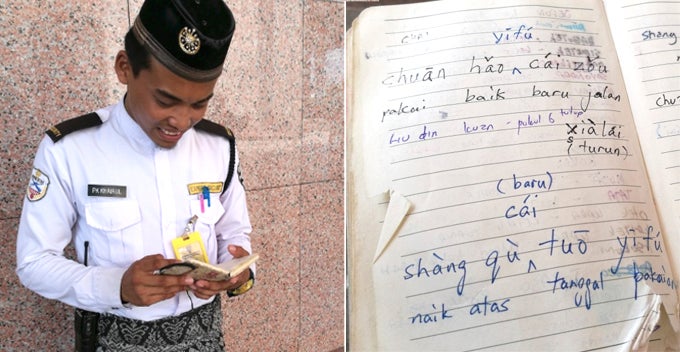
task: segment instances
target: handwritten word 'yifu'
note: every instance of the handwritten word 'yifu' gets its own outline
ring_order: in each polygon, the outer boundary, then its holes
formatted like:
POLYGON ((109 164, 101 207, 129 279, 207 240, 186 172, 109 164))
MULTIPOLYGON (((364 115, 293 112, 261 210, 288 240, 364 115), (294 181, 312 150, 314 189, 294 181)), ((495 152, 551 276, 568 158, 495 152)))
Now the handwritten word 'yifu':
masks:
POLYGON ((504 31, 492 33, 495 40, 495 44, 500 44, 498 43, 505 42, 523 40, 532 40, 533 38, 531 31, 534 27, 528 27, 522 24, 515 30, 511 27, 507 27, 504 31))
POLYGON ((647 233, 639 239, 635 236, 630 237, 626 235, 622 238, 618 236, 616 237, 619 245, 621 246, 618 260, 615 266, 610 268, 610 272, 616 275, 620 268, 624 255, 624 253, 629 252, 639 244, 648 252, 654 252, 659 253, 664 252, 661 243, 661 231, 656 231, 654 227, 650 225, 647 229, 647 233))

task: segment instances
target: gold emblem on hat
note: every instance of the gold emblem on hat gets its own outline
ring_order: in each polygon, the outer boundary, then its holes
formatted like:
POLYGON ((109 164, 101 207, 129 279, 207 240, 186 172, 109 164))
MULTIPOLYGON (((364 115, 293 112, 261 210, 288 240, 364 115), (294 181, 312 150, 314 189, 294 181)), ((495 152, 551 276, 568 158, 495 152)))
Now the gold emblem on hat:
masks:
POLYGON ((181 50, 190 55, 194 55, 199 52, 200 46, 200 38, 196 34, 196 29, 192 29, 185 27, 179 32, 179 43, 181 50))

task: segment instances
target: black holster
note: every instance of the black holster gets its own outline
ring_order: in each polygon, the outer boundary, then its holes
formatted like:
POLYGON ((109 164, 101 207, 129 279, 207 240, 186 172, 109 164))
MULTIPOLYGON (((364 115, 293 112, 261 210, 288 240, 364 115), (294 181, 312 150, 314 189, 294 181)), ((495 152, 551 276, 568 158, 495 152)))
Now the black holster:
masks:
POLYGON ((75 352, 95 352, 96 350, 98 339, 98 329, 99 313, 97 313, 77 308, 76 307, 74 316, 75 338, 75 352))

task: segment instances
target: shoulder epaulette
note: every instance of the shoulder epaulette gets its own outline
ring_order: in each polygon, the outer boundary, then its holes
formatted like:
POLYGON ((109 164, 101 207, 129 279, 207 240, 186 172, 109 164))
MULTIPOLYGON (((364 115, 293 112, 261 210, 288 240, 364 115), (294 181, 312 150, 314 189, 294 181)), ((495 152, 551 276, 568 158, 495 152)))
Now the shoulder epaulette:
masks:
POLYGON ((197 129, 208 133, 224 137, 228 139, 233 140, 234 136, 230 129, 222 125, 206 119, 202 119, 193 127, 197 129))
POLYGON ((101 125, 102 121, 98 114, 94 112, 87 114, 58 123, 45 132, 55 143, 68 134, 80 130, 101 125))
POLYGON ((229 142, 230 148, 230 158, 228 171, 227 176, 225 181, 223 189, 223 194, 229 186, 234 173, 236 152, 235 154, 235 138, 231 130, 224 126, 206 119, 201 119, 194 127, 196 129, 227 138, 229 142))

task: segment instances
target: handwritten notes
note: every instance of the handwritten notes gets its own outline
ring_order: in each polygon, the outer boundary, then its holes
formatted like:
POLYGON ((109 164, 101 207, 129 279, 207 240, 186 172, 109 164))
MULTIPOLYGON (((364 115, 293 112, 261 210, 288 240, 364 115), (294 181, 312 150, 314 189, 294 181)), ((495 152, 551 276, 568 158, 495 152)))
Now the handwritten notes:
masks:
MULTIPOLYGON (((473 2, 441 1, 406 7, 394 6, 388 11, 369 9, 352 25, 350 118, 348 125, 348 178, 350 239, 358 247, 375 242, 388 244, 373 264, 375 248, 355 248, 350 242, 350 271, 372 271, 369 281, 353 282, 372 298, 350 297, 351 308, 375 311, 375 340, 362 336, 357 339, 381 350, 547 350, 559 346, 571 350, 639 347, 654 328, 662 300, 674 321, 678 282, 667 259, 663 233, 651 195, 628 97, 602 5, 596 1, 569 6, 561 2, 473 2), (378 236, 388 204, 374 201, 387 191, 409 200, 410 209, 397 228, 391 239, 364 239, 378 236)), ((672 37, 651 29, 650 35, 671 42, 672 37)), ((362 322, 350 319, 350 330, 362 327, 362 322)))
POLYGON ((607 11, 614 15, 610 21, 613 31, 620 34, 614 38, 622 53, 621 62, 625 75, 626 85, 631 95, 631 104, 638 129, 642 148, 647 158, 647 168, 662 219, 664 229, 673 240, 668 242, 675 263, 676 273, 680 268, 680 242, 680 220, 678 216, 680 209, 680 151, 678 144, 680 140, 680 45, 676 37, 680 34, 680 1, 624 1, 607 3, 607 11))

